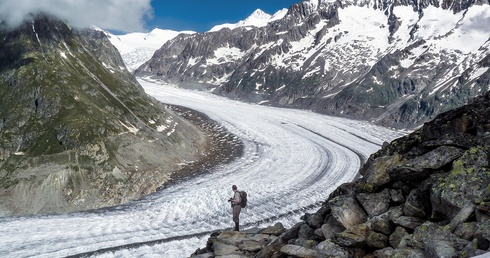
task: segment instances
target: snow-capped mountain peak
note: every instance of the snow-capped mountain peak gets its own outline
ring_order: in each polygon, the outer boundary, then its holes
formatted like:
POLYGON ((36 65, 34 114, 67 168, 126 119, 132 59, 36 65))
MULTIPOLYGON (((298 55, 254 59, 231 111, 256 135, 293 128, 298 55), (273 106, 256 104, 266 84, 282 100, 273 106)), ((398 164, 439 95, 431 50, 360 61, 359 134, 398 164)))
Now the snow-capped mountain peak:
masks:
POLYGON ((155 50, 159 49, 164 43, 182 33, 185 34, 193 34, 193 31, 181 31, 165 30, 156 28, 148 33, 144 32, 139 32, 122 35, 116 35, 109 33, 111 32, 104 31, 114 46, 118 49, 121 54, 128 69, 128 70, 133 71, 146 61, 151 58, 155 50))
POLYGON ((265 15, 258 12, 245 20, 227 27, 233 30, 219 30, 208 33, 177 38, 157 51, 154 57, 135 71, 136 75, 149 76, 173 82, 197 83, 208 86, 210 90, 216 93, 258 103, 310 109, 318 112, 374 121, 384 125, 405 127, 415 127, 432 118, 440 112, 463 105, 472 97, 488 90, 490 74, 489 61, 490 30, 482 24, 489 24, 490 8, 487 0, 478 1, 472 4, 467 0, 454 0, 452 4, 422 0, 400 4, 394 0, 346 0, 341 2, 328 0, 312 0, 293 4, 282 18, 262 27, 257 26, 239 27, 265 15))
POLYGON ((247 26, 261 27, 266 26, 269 22, 283 18, 287 14, 287 9, 283 8, 285 9, 280 10, 272 15, 266 13, 260 9, 255 10, 251 15, 244 20, 232 24, 230 23, 215 26, 208 32, 218 31, 224 28, 234 29, 240 27, 249 27, 247 26))

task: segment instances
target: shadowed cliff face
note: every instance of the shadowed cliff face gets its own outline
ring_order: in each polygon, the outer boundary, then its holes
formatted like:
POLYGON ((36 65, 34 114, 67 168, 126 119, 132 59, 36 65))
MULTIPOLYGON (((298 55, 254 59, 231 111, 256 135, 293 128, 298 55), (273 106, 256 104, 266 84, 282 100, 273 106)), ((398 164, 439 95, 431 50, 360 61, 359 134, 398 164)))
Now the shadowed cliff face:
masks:
POLYGON ((439 115, 433 120, 411 134, 395 140, 372 155, 360 171, 362 177, 351 183, 345 183, 332 192, 317 212, 302 216, 303 221, 286 230, 280 224, 264 229, 250 229, 247 233, 222 231, 212 235, 206 248, 197 250, 194 256, 203 257, 211 252, 215 255, 242 255, 246 257, 381 257, 470 257, 490 252, 490 93, 473 100, 471 104, 439 115))
POLYGON ((215 93, 229 97, 262 104, 310 109, 321 113, 374 121, 378 124, 400 128, 415 128, 432 119, 439 113, 461 106, 489 89, 490 71, 486 61, 490 55, 490 30, 481 24, 488 24, 488 1, 306 1, 292 5, 284 18, 274 21, 263 27, 241 27, 191 35, 180 35, 164 44, 151 59, 134 72, 139 76, 149 76, 173 82, 184 87, 196 87, 204 85, 215 93))
POLYGON ((127 71, 119 54, 103 33, 95 30, 73 30, 64 23, 46 15, 39 15, 31 22, 27 22, 15 30, 0 32, 0 186, 1 190, 0 214, 53 213, 94 208, 123 203, 154 191, 185 163, 201 160, 210 148, 211 139, 204 129, 183 118, 178 113, 148 97, 132 75, 127 71))

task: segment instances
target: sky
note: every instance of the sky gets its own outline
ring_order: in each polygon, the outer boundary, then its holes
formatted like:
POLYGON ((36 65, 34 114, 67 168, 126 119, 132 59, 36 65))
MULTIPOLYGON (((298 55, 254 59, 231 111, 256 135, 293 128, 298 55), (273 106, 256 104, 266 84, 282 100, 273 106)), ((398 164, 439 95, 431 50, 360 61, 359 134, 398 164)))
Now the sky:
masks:
POLYGON ((169 1, 155 0, 151 2, 154 12, 154 19, 148 23, 148 27, 156 27, 164 29, 170 29, 179 31, 186 30, 201 32, 207 31, 216 25, 227 23, 234 23, 245 19, 257 9, 259 9, 271 15, 284 8, 288 8, 293 4, 302 0, 212 0, 185 0, 169 1))
POLYGON ((89 27, 94 25, 103 29, 125 33, 134 32, 145 32, 150 31, 154 28, 167 29, 178 31, 189 30, 199 32, 209 31, 213 26, 225 23, 234 23, 245 19, 258 8, 271 15, 280 9, 287 8, 302 0, 169 0, 40 0, 0 0, 0 22, 10 28, 14 28, 32 17, 32 15, 41 12, 50 14, 66 21, 74 27, 89 27))

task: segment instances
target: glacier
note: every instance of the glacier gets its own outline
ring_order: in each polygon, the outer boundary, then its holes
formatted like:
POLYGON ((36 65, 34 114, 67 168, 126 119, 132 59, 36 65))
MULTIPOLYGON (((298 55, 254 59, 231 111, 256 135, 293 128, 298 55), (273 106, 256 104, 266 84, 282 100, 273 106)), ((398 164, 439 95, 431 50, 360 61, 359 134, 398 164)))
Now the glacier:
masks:
POLYGON ((209 234, 216 230, 232 228, 231 211, 227 200, 231 195, 231 185, 235 184, 249 193, 249 205, 241 214, 242 229, 266 226, 280 222, 288 228, 296 223, 305 212, 314 211, 338 185, 352 180, 358 176, 358 171, 363 162, 385 142, 401 136, 407 133, 373 125, 370 123, 327 116, 308 111, 276 108, 244 103, 217 96, 210 93, 180 89, 159 83, 140 79, 140 83, 148 94, 165 103, 180 105, 203 112, 226 128, 231 133, 240 138, 244 145, 244 154, 232 162, 215 167, 212 171, 174 184, 164 186, 157 193, 125 205, 103 209, 69 214, 0 218, 0 257, 52 257, 73 256, 116 257, 187 257, 198 248, 204 246, 209 234))

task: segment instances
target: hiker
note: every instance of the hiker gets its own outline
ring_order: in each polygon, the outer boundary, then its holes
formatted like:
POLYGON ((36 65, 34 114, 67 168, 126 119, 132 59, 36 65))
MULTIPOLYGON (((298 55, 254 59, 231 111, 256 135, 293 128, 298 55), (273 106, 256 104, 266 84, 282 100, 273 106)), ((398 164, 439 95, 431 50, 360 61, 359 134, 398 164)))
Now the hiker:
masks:
POLYGON ((235 224, 235 228, 234 231, 239 231, 239 217, 241 209, 241 204, 242 198, 238 190, 236 185, 234 185, 233 184, 232 189, 234 193, 233 197, 228 200, 231 204, 233 211, 233 220, 235 224))

